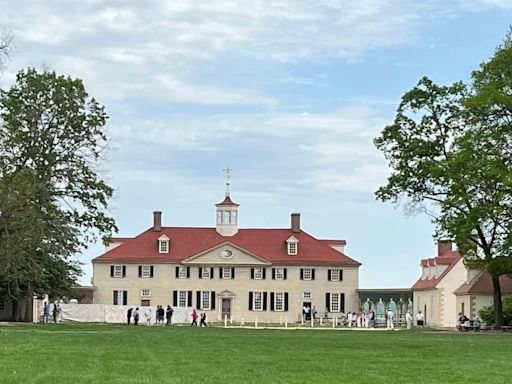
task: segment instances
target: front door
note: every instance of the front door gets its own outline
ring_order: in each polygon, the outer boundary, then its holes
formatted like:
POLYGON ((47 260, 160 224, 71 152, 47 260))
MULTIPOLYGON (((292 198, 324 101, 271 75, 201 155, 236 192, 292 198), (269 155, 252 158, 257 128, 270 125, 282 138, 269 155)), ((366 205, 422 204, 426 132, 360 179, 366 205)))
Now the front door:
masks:
POLYGON ((229 320, 231 317, 231 299, 222 299, 222 320, 226 319, 225 318, 226 316, 229 320))

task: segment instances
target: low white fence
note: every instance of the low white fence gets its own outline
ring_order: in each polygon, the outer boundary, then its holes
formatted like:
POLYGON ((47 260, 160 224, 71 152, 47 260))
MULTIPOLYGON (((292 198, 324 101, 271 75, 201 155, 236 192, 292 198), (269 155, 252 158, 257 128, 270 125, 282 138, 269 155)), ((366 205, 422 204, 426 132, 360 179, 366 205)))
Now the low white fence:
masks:
MULTIPOLYGON (((111 323, 127 323, 127 313, 130 306, 109 305, 99 304, 60 304, 61 311, 60 316, 60 321, 88 322, 111 323)), ((192 321, 191 313, 193 308, 173 308, 172 323, 187 323, 192 321)), ((151 309, 151 314, 150 320, 153 325, 156 321, 156 307, 141 307, 139 309, 139 323, 144 324, 147 322, 145 314, 146 309, 151 309)), ((130 307, 135 310, 135 306, 130 307)), ((164 318, 164 323, 167 321, 164 318)))

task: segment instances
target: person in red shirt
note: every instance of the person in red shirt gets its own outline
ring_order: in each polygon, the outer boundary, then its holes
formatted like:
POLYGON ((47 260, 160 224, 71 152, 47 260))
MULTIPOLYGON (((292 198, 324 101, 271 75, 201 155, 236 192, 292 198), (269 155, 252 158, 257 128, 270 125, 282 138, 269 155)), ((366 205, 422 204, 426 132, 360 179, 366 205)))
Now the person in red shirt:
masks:
POLYGON ((197 322, 198 314, 195 308, 194 308, 192 312, 192 321, 191 326, 198 326, 197 322))

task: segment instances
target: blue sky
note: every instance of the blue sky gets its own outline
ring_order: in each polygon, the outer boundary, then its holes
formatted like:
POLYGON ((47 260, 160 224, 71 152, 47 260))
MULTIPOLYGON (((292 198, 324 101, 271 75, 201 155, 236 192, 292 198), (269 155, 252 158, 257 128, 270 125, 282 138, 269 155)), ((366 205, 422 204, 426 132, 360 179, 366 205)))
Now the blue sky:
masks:
MULTIPOLYGON (((403 209, 375 201, 373 193, 389 173, 382 155, 373 148, 372 139, 390 122, 402 94, 425 74, 444 84, 469 77, 470 72, 491 55, 507 31, 512 19, 512 0, 438 1, 367 0, 353 1, 318 0, 232 1, 199 2, 178 0, 124 1, 83 0, 78 2, 12 0, 3 2, 0 26, 15 34, 16 52, 0 79, 0 87, 9 87, 19 69, 29 66, 51 69, 83 79, 90 94, 107 106, 112 143, 102 173, 116 191, 110 208, 122 235, 133 236, 151 226, 153 209, 162 210, 164 226, 214 226, 215 204, 224 197, 223 166, 233 168, 232 196, 240 205, 240 227, 288 227, 291 212, 302 212, 302 228, 320 238, 346 238, 346 253, 361 262, 360 287, 409 287, 419 276, 419 259, 435 255, 432 225, 427 217, 406 215, 403 209)), ((92 269, 90 259, 102 252, 102 245, 93 245, 78 258, 85 263, 84 285, 89 283, 92 269)))

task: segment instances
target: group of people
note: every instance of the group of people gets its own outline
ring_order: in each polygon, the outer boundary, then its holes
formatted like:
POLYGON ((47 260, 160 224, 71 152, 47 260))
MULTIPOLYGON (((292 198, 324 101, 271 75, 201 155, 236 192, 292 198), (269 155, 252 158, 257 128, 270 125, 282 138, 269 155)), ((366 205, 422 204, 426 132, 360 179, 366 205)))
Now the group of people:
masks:
MULTIPOLYGON (((166 320, 165 325, 172 325, 172 317, 174 312, 173 308, 169 304, 165 310, 162 305, 158 305, 156 311, 155 320, 155 324, 164 325, 164 319, 166 320)), ((140 311, 139 307, 134 308, 130 307, 127 312, 127 324, 130 325, 132 321, 134 325, 138 325, 140 317, 140 311)), ((194 308, 191 314, 192 319, 191 326, 198 326, 197 320, 200 318, 200 326, 207 326, 207 316, 204 311, 199 315, 195 308, 194 308)), ((152 312, 151 308, 146 308, 143 315, 146 321, 146 325, 151 325, 152 316, 152 312)))
MULTIPOLYGON (((164 325, 164 317, 166 321, 166 325, 172 325, 172 316, 174 312, 173 308, 169 304, 165 310, 162 305, 158 305, 156 311, 155 325, 156 324, 164 325)), ((138 325, 140 317, 140 312, 139 307, 134 308, 130 307, 127 312, 127 324, 130 325, 132 320, 133 320, 134 325, 138 325)), ((151 325, 151 321, 152 313, 151 308, 146 308, 144 312, 144 316, 146 320, 146 325, 151 325)))
POLYGON ((53 322, 56 323, 58 322, 61 311, 60 305, 56 302, 55 302, 52 310, 50 307, 50 303, 46 302, 44 302, 43 309, 43 322, 45 323, 49 323, 50 321, 50 313, 52 314, 53 322))
POLYGON ((304 304, 302 311, 303 319, 306 321, 310 321, 311 319, 315 320, 316 319, 317 311, 315 306, 312 307, 306 304, 305 306, 304 304))

